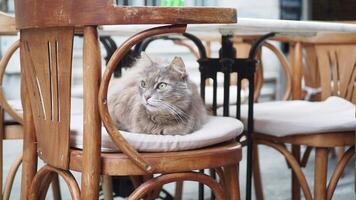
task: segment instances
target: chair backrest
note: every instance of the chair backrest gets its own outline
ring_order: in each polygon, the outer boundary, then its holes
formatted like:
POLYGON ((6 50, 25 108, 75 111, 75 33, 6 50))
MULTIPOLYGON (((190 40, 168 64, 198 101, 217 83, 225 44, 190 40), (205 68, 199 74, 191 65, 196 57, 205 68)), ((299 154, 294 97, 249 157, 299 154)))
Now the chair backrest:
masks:
POLYGON ((304 45, 307 49, 307 57, 309 65, 306 66, 311 74, 318 74, 318 77, 308 77, 314 79, 314 83, 320 81, 321 93, 321 100, 325 99, 330 96, 340 96, 356 104, 356 35, 352 33, 323 33, 307 40, 304 45), (318 67, 316 68, 313 64, 314 64, 318 67))
POLYGON ((69 155, 70 121, 71 72, 73 39, 74 31, 74 27, 67 27, 65 28, 47 28, 29 29, 21 30, 21 66, 27 88, 27 94, 29 98, 36 131, 36 136, 38 144, 38 148, 39 156, 49 164, 58 167, 66 169, 68 167, 69 155))

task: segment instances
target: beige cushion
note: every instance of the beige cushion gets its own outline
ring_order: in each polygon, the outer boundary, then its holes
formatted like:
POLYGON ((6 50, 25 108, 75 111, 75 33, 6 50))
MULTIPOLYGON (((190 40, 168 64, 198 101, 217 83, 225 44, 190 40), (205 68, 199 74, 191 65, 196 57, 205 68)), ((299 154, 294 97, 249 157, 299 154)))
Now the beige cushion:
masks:
MULTIPOLYGON (((136 149, 141 152, 159 152, 180 151, 200 148, 228 141, 238 136, 243 130, 243 124, 239 121, 233 118, 227 117, 209 117, 207 123, 200 129, 190 134, 184 135, 153 135, 138 133, 133 133, 124 131, 120 131, 124 138, 136 149)), ((71 147, 83 149, 83 135, 82 120, 83 116, 79 115, 72 116, 71 131, 72 129, 71 138, 71 147)), ((102 152, 115 152, 119 151, 104 128, 103 126, 102 131, 102 152)))
MULTIPOLYGON (((355 110, 355 105, 348 101, 342 98, 333 96, 321 102, 311 102, 299 100, 293 101, 280 101, 261 103, 256 103, 254 109, 254 120, 255 125, 254 130, 257 132, 277 136, 283 136, 297 134, 306 134, 317 133, 351 131, 356 129, 355 110)), ((245 123, 247 119, 247 105, 243 105, 241 111, 241 118, 245 123)), ((231 116, 235 116, 236 106, 230 106, 230 112, 231 116)), ((222 115, 223 111, 222 108, 218 109, 218 114, 222 115)))

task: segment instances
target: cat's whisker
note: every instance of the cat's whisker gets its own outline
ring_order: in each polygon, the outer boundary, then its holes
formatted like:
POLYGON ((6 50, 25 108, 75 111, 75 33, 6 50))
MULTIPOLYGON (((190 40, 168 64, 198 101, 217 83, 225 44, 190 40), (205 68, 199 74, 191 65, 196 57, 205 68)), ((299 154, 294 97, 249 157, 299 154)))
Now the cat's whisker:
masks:
POLYGON ((152 101, 159 103, 162 105, 164 105, 171 114, 176 118, 176 116, 179 118, 182 123, 187 123, 187 121, 188 121, 190 117, 184 112, 180 109, 175 106, 172 105, 167 102, 165 102, 161 100, 159 100, 153 99, 152 101))
POLYGON ((183 110, 178 107, 171 104, 167 102, 163 102, 165 103, 169 106, 177 111, 183 115, 187 118, 190 118, 190 116, 183 111, 183 110))
POLYGON ((161 104, 164 105, 167 109, 171 114, 172 114, 174 118, 183 123, 186 123, 186 120, 182 118, 182 116, 176 111, 167 105, 165 104, 161 104))
POLYGON ((179 108, 173 105, 166 102, 162 102, 164 101, 160 102, 165 105, 171 109, 174 110, 177 115, 181 118, 182 118, 182 121, 184 118, 184 121, 188 121, 190 119, 189 115, 188 115, 183 111, 179 108))
POLYGON ((160 107, 164 106, 162 107, 169 112, 174 117, 177 122, 181 122, 184 123, 184 121, 180 115, 181 114, 177 113, 177 111, 173 109, 168 105, 163 102, 164 101, 152 99, 151 101, 156 102, 154 103, 159 103, 159 107, 160 107))

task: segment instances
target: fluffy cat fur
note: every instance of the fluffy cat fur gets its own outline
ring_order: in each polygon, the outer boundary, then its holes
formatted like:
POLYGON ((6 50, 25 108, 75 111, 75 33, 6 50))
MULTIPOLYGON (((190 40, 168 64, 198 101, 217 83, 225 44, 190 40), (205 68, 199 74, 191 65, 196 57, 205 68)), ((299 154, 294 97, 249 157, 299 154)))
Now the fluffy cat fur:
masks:
POLYGON ((109 97, 108 105, 111 116, 118 129, 138 133, 169 135, 182 135, 190 133, 200 128, 206 120, 207 114, 205 107, 198 93, 196 85, 189 80, 183 61, 180 57, 175 57, 169 65, 163 65, 153 61, 146 54, 142 54, 140 59, 137 60, 132 69, 116 82, 109 97))

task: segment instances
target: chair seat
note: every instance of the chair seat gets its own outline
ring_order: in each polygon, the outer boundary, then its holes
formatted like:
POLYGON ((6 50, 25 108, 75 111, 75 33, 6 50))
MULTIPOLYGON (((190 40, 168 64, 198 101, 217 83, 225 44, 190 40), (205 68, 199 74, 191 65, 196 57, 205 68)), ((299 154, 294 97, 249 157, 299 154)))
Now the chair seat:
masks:
MULTIPOLYGON (((228 117, 209 117, 207 123, 203 125, 200 129, 192 133, 185 135, 153 135, 120 131, 123 136, 137 151, 144 152, 159 152, 180 151, 200 148, 220 143, 234 139, 243 131, 243 124, 238 120, 228 117)), ((71 121, 71 147, 82 149, 83 145, 83 115, 73 115, 71 121)), ((103 126, 102 131, 102 152, 120 152, 116 146, 112 141, 105 128, 103 126)))
MULTIPOLYGON (((241 147, 240 143, 231 140, 227 142, 201 149, 175 152, 153 153, 142 153, 140 154, 145 160, 151 164, 154 169, 154 173, 169 173, 195 170, 199 169, 214 168, 227 165, 235 164, 241 160, 242 156, 241 147)), ((101 173, 105 175, 144 175, 145 173, 132 162, 125 154, 119 153, 101 153, 101 160, 102 166, 101 173)), ((72 149, 70 152, 70 169, 76 171, 82 171, 82 163, 83 157, 82 150, 72 149)))
MULTIPOLYGON (((342 98, 333 96, 321 102, 311 102, 299 100, 291 101, 281 101, 261 103, 256 103, 254 109, 254 120, 255 125, 254 130, 256 132, 279 137, 302 134, 309 134, 324 133, 337 132, 354 131, 356 127, 355 112, 355 105, 348 101, 342 98)), ((241 111, 241 120, 245 123, 247 119, 247 105, 243 105, 241 111)), ((236 106, 230 106, 230 115, 235 117, 236 106)), ((223 111, 222 108, 218 109, 218 114, 222 115, 223 111)))

